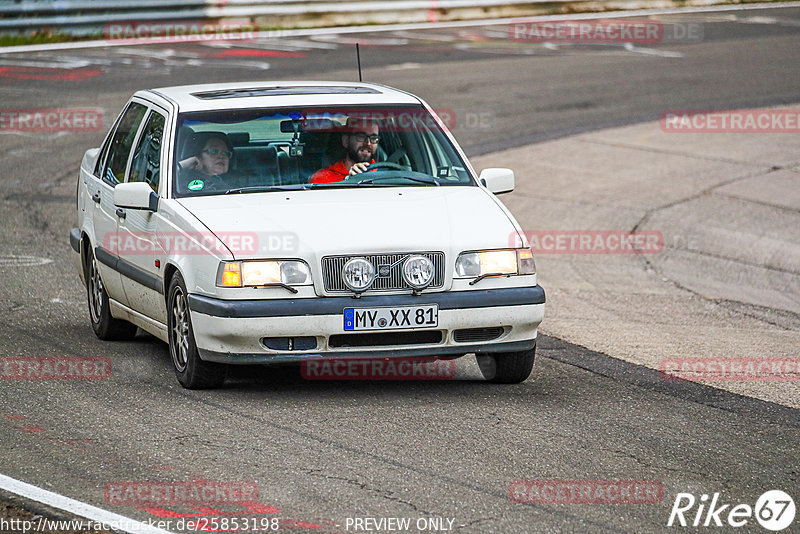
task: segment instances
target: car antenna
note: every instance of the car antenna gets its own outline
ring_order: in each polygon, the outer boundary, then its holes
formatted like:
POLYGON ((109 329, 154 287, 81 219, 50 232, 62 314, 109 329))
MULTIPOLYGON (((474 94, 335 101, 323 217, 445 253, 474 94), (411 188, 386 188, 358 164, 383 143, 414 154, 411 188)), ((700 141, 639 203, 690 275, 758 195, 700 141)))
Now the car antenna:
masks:
POLYGON ((357 43, 355 44, 356 48, 357 59, 359 78, 359 82, 362 82, 362 75, 361 66, 360 55, 359 44, 357 43))

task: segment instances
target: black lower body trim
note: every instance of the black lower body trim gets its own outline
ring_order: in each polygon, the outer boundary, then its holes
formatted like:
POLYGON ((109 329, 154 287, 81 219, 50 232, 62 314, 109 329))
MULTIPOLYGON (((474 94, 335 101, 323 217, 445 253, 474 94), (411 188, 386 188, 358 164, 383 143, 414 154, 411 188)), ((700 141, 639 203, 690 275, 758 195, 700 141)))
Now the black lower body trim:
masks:
POLYGON ((423 293, 416 296, 408 294, 394 295, 364 296, 359 299, 348 297, 332 297, 250 300, 226 300, 193 294, 188 295, 189 306, 192 311, 215 317, 238 318, 329 315, 342 314, 345 307, 407 306, 437 304, 440 310, 545 304, 545 293, 541 286, 527 287, 464 291, 452 291, 423 293))
POLYGON ((329 336, 328 341, 329 346, 333 348, 352 347, 370 347, 391 346, 414 345, 428 345, 441 343, 443 336, 443 332, 438 330, 427 331, 378 332, 334 334, 329 336))
POLYGON ((117 271, 122 275, 155 291, 161 294, 164 294, 164 288, 163 281, 159 278, 152 275, 132 264, 109 253, 100 247, 95 247, 95 256, 97 260, 117 271))
POLYGON ((80 253, 80 249, 81 233, 79 228, 72 228, 70 231, 70 237, 69 235, 70 244, 72 248, 75 252, 80 253))

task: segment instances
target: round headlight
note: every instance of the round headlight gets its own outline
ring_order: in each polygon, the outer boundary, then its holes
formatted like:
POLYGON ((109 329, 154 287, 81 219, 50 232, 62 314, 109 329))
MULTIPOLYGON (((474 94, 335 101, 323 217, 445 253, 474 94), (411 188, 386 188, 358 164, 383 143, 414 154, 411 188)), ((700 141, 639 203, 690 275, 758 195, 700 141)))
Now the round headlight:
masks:
POLYGON ((421 289, 426 287, 432 282, 434 273, 434 266, 430 259, 424 256, 418 255, 408 257, 404 262, 402 270, 403 277, 407 284, 416 289, 421 289))
POLYGON ((373 284, 375 277, 375 268, 370 262, 363 258, 352 258, 344 264, 342 271, 342 277, 345 284, 348 288, 355 292, 362 292, 367 290, 373 284))

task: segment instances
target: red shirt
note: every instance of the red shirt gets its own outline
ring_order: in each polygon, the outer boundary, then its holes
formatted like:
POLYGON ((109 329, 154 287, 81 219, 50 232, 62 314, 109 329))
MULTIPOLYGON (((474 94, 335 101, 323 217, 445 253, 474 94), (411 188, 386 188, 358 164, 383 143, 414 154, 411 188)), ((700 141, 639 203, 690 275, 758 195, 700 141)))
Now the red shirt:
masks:
POLYGON ((345 164, 345 160, 338 161, 325 169, 321 169, 315 172, 310 179, 310 183, 330 183, 343 181, 349 174, 349 170, 345 164))
MULTIPOLYGON (((323 183, 342 182, 349 174, 349 170, 345 163, 344 159, 333 164, 327 168, 319 170, 313 174, 309 182, 312 183, 323 183)), ((371 164, 375 163, 374 159, 369 162, 371 164)))

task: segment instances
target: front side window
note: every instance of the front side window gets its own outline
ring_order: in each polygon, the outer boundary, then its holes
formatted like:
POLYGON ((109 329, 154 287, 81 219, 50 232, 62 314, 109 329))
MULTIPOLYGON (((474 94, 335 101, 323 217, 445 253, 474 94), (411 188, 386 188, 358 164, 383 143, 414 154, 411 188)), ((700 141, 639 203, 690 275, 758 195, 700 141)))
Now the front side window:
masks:
POLYGON ((289 189, 322 189, 332 187, 363 187, 476 185, 456 149, 428 111, 421 106, 359 107, 350 106, 300 109, 255 109, 186 113, 179 116, 175 149, 175 192, 176 197, 228 193, 241 193, 289 189), (355 163, 362 172, 351 176, 348 171, 355 163))
POLYGON ((105 141, 102 146, 95 164, 93 175, 98 178, 101 178, 104 164, 106 156, 110 147, 113 136, 109 136, 105 141))
POLYGON ((144 182, 149 184, 154 192, 158 193, 160 174, 161 151, 163 134, 166 120, 164 116, 153 110, 149 116, 133 154, 129 178, 129 182, 144 182))
POLYGON ((124 180, 124 176, 132 146, 142 120, 147 109, 144 105, 132 102, 120 121, 111 141, 107 158, 102 176, 103 180, 114 186, 124 180))

